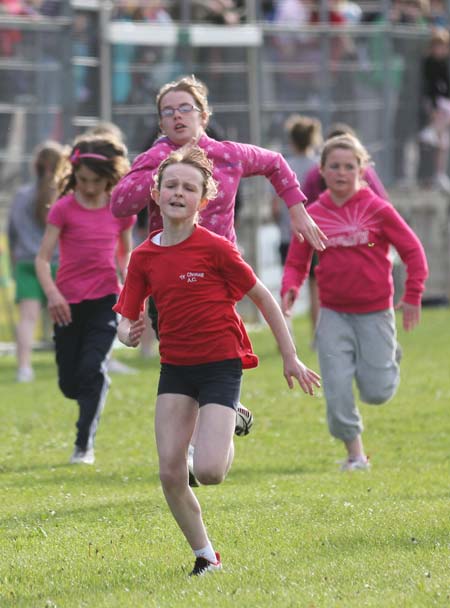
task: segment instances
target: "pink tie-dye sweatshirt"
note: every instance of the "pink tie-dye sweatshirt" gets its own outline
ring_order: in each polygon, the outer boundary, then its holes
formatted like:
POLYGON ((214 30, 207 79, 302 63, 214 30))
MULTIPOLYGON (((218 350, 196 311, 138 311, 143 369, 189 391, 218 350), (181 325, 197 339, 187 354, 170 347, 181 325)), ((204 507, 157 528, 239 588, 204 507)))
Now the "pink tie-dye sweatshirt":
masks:
MULTIPOLYGON (((204 150, 214 165, 214 179, 218 182, 219 188, 218 196, 210 202, 201 213, 199 223, 210 230, 226 238, 234 243, 236 239, 234 224, 234 210, 236 193, 242 177, 262 175, 269 179, 279 197, 290 207, 306 200, 295 174, 291 169, 281 154, 256 146, 234 142, 214 140, 203 134, 197 145, 204 150)), ((149 210, 149 232, 162 228, 162 221, 159 209, 150 196, 154 176, 159 165, 177 146, 165 137, 160 139, 148 150, 137 157, 129 173, 118 182, 112 193, 111 208, 113 215, 120 217, 136 214, 148 204, 149 210)))
MULTIPOLYGON (((326 250, 318 252, 319 262, 315 270, 321 306, 342 313, 366 314, 386 309, 393 306, 394 291, 390 245, 394 246, 406 268, 406 279, 402 301, 419 307, 428 271, 426 256, 421 242, 405 221, 389 202, 381 199, 368 187, 359 190, 341 206, 335 204, 328 191, 322 193, 317 201, 308 207, 309 214, 328 237, 326 250)), ((309 243, 292 239, 283 273, 281 295, 285 295, 291 289, 296 295, 308 275, 313 251, 309 243)))

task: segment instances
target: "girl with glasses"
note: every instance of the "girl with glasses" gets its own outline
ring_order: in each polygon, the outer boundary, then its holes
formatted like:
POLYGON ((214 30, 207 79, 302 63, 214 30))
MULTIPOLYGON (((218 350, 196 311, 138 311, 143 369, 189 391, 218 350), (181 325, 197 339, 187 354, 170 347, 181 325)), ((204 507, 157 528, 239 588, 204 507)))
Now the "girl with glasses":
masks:
POLYGON ((205 151, 214 164, 214 177, 219 185, 221 196, 205 208, 200 216, 199 223, 216 233, 235 243, 234 212, 235 197, 241 178, 263 174, 271 182, 277 194, 288 206, 293 230, 300 240, 307 239, 315 249, 322 250, 325 246, 325 236, 305 210, 304 203, 306 199, 292 170, 280 154, 257 146, 229 141, 217 141, 204 134, 211 115, 208 103, 206 86, 191 75, 165 85, 160 90, 156 99, 160 128, 163 135, 151 148, 137 157, 130 170, 119 182, 112 193, 111 206, 113 214, 118 217, 134 214, 146 206, 149 207, 149 230, 161 228, 162 222, 159 209, 151 197, 153 177, 160 162, 179 147, 194 142, 205 151))

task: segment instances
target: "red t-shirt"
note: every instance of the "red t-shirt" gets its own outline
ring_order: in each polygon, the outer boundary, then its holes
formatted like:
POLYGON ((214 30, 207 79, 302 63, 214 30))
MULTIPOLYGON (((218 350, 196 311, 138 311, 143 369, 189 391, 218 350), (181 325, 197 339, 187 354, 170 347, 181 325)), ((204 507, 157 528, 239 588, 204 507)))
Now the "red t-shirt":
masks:
POLYGON ((258 359, 254 353, 243 323, 234 306, 256 284, 256 276, 251 268, 242 258, 236 247, 227 240, 200 226, 196 226, 191 236, 179 244, 168 247, 160 246, 152 242, 155 232, 132 253, 124 286, 114 310, 129 319, 136 320, 143 309, 146 298, 152 294, 159 316, 160 352, 161 362, 177 365, 195 365, 240 357, 244 368, 257 367, 258 359))

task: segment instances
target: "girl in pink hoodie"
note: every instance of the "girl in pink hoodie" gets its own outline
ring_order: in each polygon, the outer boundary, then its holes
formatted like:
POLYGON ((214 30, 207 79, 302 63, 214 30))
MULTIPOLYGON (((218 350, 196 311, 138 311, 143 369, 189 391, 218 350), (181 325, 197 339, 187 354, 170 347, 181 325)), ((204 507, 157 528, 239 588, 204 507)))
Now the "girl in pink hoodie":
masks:
MULTIPOLYGON (((347 458, 343 465, 344 470, 367 469, 369 464, 361 438, 363 428, 361 416, 355 404, 352 380, 356 381, 362 401, 372 404, 382 404, 393 396, 399 383, 399 348, 397 344, 393 300, 392 261, 388 251, 393 244, 406 266, 407 276, 404 293, 398 306, 403 312, 403 326, 406 331, 413 329, 420 321, 421 299, 428 271, 424 250, 418 238, 390 203, 377 196, 361 179, 370 158, 361 143, 354 136, 344 135, 327 140, 321 154, 321 172, 328 188, 307 210, 327 236, 327 248, 319 253, 319 261, 315 271, 320 299, 320 311, 316 334, 317 347, 327 407, 327 419, 331 434, 345 443, 347 458)), ((283 275, 281 292, 283 313, 289 314, 301 286, 308 275, 313 249, 308 243, 292 239, 283 275)))

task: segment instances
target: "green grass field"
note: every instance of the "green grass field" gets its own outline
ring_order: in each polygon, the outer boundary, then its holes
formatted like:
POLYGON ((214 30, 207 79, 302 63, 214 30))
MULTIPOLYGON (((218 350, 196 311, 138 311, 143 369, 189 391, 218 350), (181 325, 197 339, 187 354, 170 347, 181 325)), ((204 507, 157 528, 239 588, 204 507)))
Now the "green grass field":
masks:
MULTIPOLYGON (((169 514, 159 485, 153 431, 153 412, 158 363, 141 361, 134 350, 118 350, 118 358, 140 370, 136 376, 115 376, 97 436, 95 466, 69 466, 77 407, 62 397, 57 388, 52 353, 35 354, 36 382, 28 385, 14 384, 14 360, 8 356, 0 359, 1 406, 0 511, 0 606, 33 608, 188 607, 377 607, 450 607, 450 427, 449 309, 424 310, 422 324, 411 334, 399 334, 404 351, 401 388, 391 403, 381 407, 361 406, 366 426, 365 443, 373 465, 370 472, 340 473, 336 462, 344 455, 341 445, 329 437, 325 422, 323 397, 309 398, 286 387, 273 340, 266 330, 251 335, 262 363, 258 369, 244 373, 243 402, 255 412, 255 425, 249 437, 236 439, 236 457, 230 475, 222 486, 197 489, 210 535, 225 564, 222 572, 192 580, 186 577, 194 562, 190 550, 169 514)), ((308 325, 304 317, 296 322, 297 343, 308 343, 308 325)), ((315 355, 305 346, 299 353, 312 366, 317 368, 315 355)))

